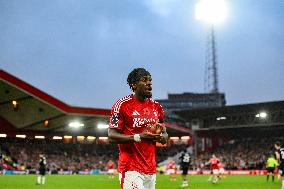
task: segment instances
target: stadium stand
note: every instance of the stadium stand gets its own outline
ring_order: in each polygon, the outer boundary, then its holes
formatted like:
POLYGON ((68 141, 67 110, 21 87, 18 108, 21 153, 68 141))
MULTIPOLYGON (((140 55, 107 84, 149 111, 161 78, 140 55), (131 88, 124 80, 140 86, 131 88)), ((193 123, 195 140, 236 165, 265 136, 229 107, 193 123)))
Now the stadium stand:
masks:
MULTIPOLYGON (((44 154, 47 158, 47 169, 53 173, 57 173, 59 171, 70 171, 77 174, 80 171, 89 171, 93 169, 102 171, 106 171, 106 164, 110 159, 117 162, 118 156, 118 150, 117 145, 111 144, 103 144, 98 141, 92 144, 74 143, 64 143, 63 141, 28 139, 6 138, 1 138, 1 149, 4 162, 0 166, 12 170, 27 170, 34 172, 38 165, 38 158, 39 154, 44 154)), ((174 144, 167 148, 157 148, 157 160, 162 161, 174 155, 182 150, 186 147, 186 144, 174 144)))

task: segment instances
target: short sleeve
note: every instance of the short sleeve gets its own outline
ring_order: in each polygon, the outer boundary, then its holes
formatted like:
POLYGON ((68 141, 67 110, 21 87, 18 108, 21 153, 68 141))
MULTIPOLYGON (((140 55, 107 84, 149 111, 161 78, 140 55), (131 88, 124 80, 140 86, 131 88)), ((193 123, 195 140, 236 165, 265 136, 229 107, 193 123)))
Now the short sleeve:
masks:
POLYGON ((113 128, 117 129, 122 130, 124 125, 123 112, 123 108, 121 107, 117 108, 117 103, 115 103, 112 108, 111 113, 109 120, 109 128, 113 128))

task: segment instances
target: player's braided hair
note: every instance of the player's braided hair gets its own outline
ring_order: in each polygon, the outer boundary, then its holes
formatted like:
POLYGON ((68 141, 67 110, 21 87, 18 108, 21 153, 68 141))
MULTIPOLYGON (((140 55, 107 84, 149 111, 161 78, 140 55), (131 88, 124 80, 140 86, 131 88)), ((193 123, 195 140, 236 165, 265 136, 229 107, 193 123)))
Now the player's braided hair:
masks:
POLYGON ((133 84, 134 84, 141 79, 141 77, 147 76, 151 76, 151 75, 146 69, 142 68, 136 68, 132 70, 129 74, 127 80, 128 85, 130 86, 131 90, 133 90, 132 85, 133 84))

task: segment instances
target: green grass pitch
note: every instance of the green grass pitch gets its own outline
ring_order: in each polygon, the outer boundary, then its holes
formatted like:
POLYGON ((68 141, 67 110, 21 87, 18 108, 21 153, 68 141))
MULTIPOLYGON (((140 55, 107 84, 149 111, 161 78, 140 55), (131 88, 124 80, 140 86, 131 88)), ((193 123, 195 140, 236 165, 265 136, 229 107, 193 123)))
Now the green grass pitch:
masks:
MULTIPOLYGON (((36 185, 36 175, 0 175, 0 189, 118 189, 120 188, 117 175, 114 179, 110 179, 107 175, 47 175, 45 185, 36 185)), ((270 181, 266 183, 266 176, 229 176, 221 180, 216 184, 214 184, 207 182, 208 176, 204 175, 202 176, 189 176, 189 189, 280 189, 281 185, 280 181, 276 179, 274 183, 270 181)), ((173 182, 169 181, 169 177, 166 175, 157 175, 157 182, 156 189, 179 189, 181 182, 181 177, 179 174, 177 177, 177 181, 173 182)))

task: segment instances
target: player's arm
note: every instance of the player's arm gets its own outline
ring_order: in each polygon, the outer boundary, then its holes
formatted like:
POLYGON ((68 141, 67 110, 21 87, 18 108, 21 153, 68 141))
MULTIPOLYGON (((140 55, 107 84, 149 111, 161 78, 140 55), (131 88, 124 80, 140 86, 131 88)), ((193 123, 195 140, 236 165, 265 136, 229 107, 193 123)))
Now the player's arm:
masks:
POLYGON ((279 164, 280 164, 280 155, 278 151, 276 151, 275 154, 276 159, 279 164))
POLYGON ((109 142, 114 143, 128 143, 135 142, 134 139, 134 135, 127 135, 120 133, 120 130, 112 128, 111 127, 108 131, 108 136, 109 142))
POLYGON ((275 163, 275 167, 279 166, 279 165, 278 161, 274 159, 275 163))
POLYGON ((120 130, 114 128, 110 128, 108 131, 108 133, 109 141, 112 143, 126 143, 139 142, 139 138, 141 140, 146 140, 153 141, 157 140, 160 135, 158 134, 153 134, 148 132, 149 126, 147 126, 143 132, 139 134, 136 134, 136 136, 132 135, 128 135, 124 134, 121 133, 120 130))
POLYGON ((122 133, 122 129, 123 129, 125 123, 124 122, 123 109, 124 108, 120 107, 119 111, 115 110, 115 106, 116 108, 118 102, 113 106, 110 117, 110 122, 108 132, 108 136, 109 142, 114 143, 130 143, 135 141, 134 139, 134 135, 126 135, 122 133))
POLYGON ((209 161, 204 163, 205 166, 211 165, 211 158, 209 161))

